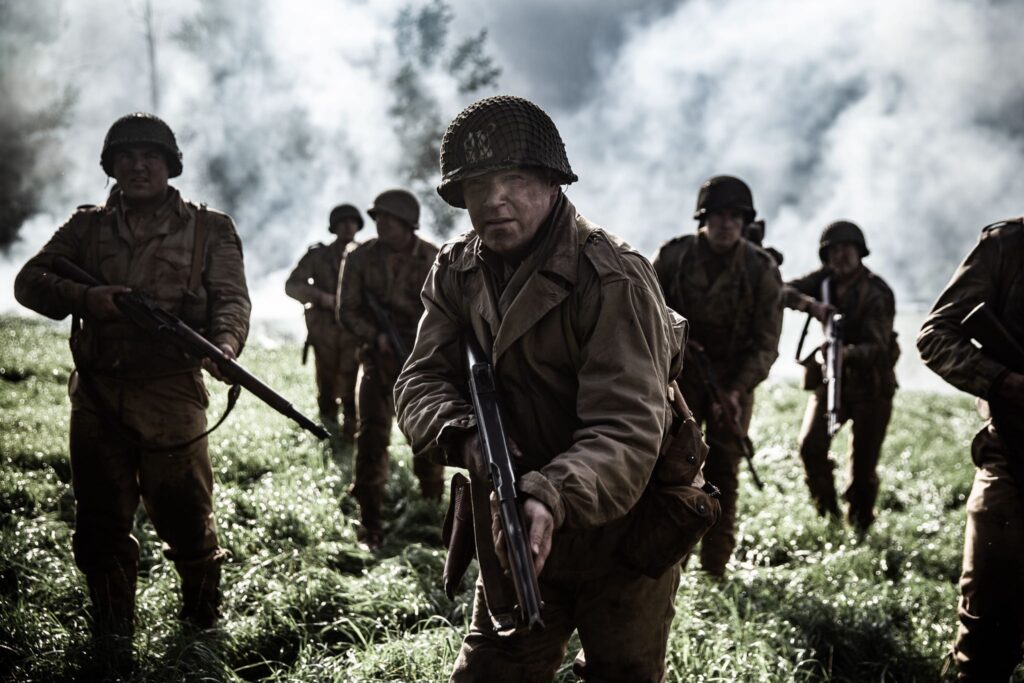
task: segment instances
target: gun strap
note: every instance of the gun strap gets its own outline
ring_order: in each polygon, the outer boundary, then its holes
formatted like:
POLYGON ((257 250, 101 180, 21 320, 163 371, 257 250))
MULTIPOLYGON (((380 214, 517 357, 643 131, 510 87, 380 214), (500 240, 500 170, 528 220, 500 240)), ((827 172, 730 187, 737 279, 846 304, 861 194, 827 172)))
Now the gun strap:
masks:
POLYGON ((800 336, 795 356, 795 358, 799 363, 803 363, 804 359, 802 356, 803 347, 806 339, 813 316, 809 313, 808 313, 800 336))
POLYGON ((82 389, 96 407, 99 416, 104 425, 133 447, 150 452, 167 452, 181 450, 194 444, 207 436, 221 426, 233 409, 240 395, 241 386, 236 384, 230 386, 227 396, 227 404, 221 416, 213 426, 192 438, 171 444, 155 444, 145 442, 136 430, 124 424, 115 411, 96 389, 89 372, 84 370, 76 361, 76 368, 82 389))
POLYGON ((195 219, 195 227, 192 258, 190 277, 188 291, 193 293, 199 287, 205 267, 205 254, 208 237, 208 224, 206 219, 208 212, 206 204, 200 204, 195 219))

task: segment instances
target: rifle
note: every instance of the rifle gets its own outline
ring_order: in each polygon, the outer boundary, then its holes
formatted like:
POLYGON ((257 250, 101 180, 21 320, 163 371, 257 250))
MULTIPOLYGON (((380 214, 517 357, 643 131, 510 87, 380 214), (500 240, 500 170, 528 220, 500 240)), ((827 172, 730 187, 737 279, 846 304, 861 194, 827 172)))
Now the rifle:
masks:
MULTIPOLYGON (((841 313, 830 314, 825 323, 824 328, 826 340, 825 345, 825 357, 824 372, 827 395, 827 408, 826 413, 828 434, 830 438, 837 433, 841 425, 840 417, 842 384, 842 363, 844 339, 844 319, 841 313)), ((832 305, 831 288, 832 278, 828 277, 823 280, 821 287, 821 302, 832 305)))
MULTIPOLYGON (((1024 372, 1024 349, 1009 333, 984 301, 969 312, 961 322, 961 329, 981 345, 983 353, 1015 372, 1020 373, 1024 372)), ((990 397, 988 399, 990 413, 998 434, 1011 455, 1008 459, 1012 475, 1019 489, 1024 490, 1024 431, 1019 426, 1021 417, 1006 401, 998 397, 990 397)))
POLYGON ((371 292, 364 290, 363 292, 364 300, 374 314, 378 327, 386 334, 394 352, 400 362, 399 365, 403 365, 409 354, 396 329, 389 310, 380 303, 379 301, 371 292))
MULTIPOLYGON (((167 339, 188 355, 198 359, 206 358, 215 363, 221 374, 233 385, 241 386, 278 412, 294 421, 320 439, 327 439, 330 435, 325 429, 299 412, 284 398, 233 360, 229 358, 217 347, 178 318, 160 308, 153 300, 138 292, 115 294, 114 300, 120 311, 136 325, 156 337, 167 339)), ((101 286, 105 284, 64 257, 57 257, 54 261, 54 272, 60 276, 88 286, 101 286)))
MULTIPOLYGON (((514 620, 532 630, 544 627, 541 615, 542 602, 529 546, 517 500, 516 477, 508 445, 508 439, 502 420, 498 391, 492 366, 475 340, 467 336, 466 354, 470 392, 476 416, 482 452, 487 463, 492 487, 498 502, 498 510, 518 609, 514 620)), ((492 615, 499 623, 503 620, 501 615, 492 615)))
POLYGON ((711 399, 711 403, 718 406, 723 411, 725 420, 738 445, 747 463, 754 482, 758 489, 763 489, 764 485, 757 473, 753 460, 754 456, 754 448, 751 440, 744 432, 740 423, 740 415, 728 411, 727 405, 722 398, 720 386, 710 360, 705 351, 689 344, 687 349, 696 361, 699 375, 711 399))

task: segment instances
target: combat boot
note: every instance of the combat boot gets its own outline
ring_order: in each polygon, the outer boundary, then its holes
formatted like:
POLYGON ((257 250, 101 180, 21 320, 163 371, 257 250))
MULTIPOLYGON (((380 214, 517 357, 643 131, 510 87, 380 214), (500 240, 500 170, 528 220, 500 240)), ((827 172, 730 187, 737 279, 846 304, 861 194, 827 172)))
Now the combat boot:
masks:
POLYGON ((359 503, 362 527, 358 536, 360 542, 370 551, 377 551, 382 547, 384 540, 382 512, 382 492, 376 491, 371 492, 357 489, 352 492, 359 503))
POLYGON ((92 606, 94 634, 99 637, 113 636, 130 640, 134 634, 135 595, 137 580, 137 564, 133 563, 119 566, 106 572, 87 573, 86 577, 92 606))
POLYGON ((198 629, 208 629, 214 626, 220 615, 221 594, 219 588, 221 573, 221 564, 228 554, 222 548, 207 557, 199 560, 177 561, 175 565, 182 582, 182 607, 177 618, 198 629))
POLYGON ((106 572, 88 573, 86 577, 92 607, 93 633, 91 648, 93 663, 97 669, 88 674, 102 680, 131 676, 136 668, 133 646, 135 601, 137 578, 137 564, 126 564, 106 572))

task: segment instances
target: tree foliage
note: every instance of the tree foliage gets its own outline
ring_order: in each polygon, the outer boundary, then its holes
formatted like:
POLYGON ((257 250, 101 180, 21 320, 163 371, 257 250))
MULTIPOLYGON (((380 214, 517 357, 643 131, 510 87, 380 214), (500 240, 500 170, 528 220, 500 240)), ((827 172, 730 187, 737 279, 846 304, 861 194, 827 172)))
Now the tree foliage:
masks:
POLYGON ((393 101, 388 111, 403 151, 399 172, 403 180, 407 182, 433 220, 435 230, 442 235, 449 235, 454 227, 456 213, 436 194, 434 189, 440 180, 438 163, 441 141, 450 115, 444 113, 434 84, 439 77, 448 80, 460 95, 471 95, 496 86, 501 70, 486 50, 487 30, 483 29, 477 34, 455 41, 450 35, 454 13, 445 0, 430 0, 421 6, 406 5, 400 12, 395 22, 395 42, 399 57, 399 65, 391 80, 393 101))

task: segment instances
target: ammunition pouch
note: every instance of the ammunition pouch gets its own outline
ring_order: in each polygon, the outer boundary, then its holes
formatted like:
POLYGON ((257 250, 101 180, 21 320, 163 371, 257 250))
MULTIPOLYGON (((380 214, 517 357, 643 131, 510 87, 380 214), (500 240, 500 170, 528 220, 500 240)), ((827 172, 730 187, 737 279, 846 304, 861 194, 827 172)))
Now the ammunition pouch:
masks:
POLYGON ((472 505, 469 480, 460 473, 456 473, 451 480, 450 503, 442 526, 442 540, 447 550, 442 576, 445 593, 449 599, 453 599, 469 566, 475 556, 475 545, 473 527, 472 505))
POLYGON ((678 403, 674 403, 674 419, 670 433, 664 443, 650 480, 640 500, 629 514, 628 527, 617 550, 619 560, 627 567, 653 578, 657 578, 688 555, 703 536, 718 520, 721 513, 717 489, 703 480, 702 470, 708 451, 699 427, 680 395, 678 403))

